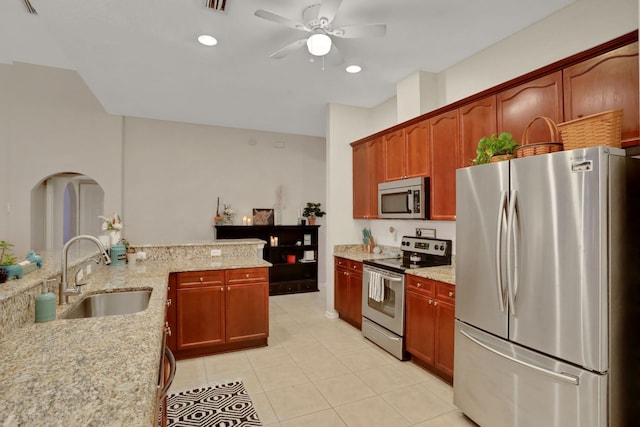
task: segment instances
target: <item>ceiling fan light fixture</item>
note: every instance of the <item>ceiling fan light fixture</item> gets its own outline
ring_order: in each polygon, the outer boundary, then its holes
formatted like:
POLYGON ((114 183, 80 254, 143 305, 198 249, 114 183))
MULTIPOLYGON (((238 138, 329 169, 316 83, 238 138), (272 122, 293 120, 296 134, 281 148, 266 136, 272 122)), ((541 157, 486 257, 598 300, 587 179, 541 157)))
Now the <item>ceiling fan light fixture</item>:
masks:
POLYGON ((362 71, 362 68, 358 65, 352 64, 354 65, 350 65, 345 68, 345 71, 352 74, 358 73, 362 71))
POLYGON ((315 56, 323 56, 329 53, 331 49, 332 43, 331 39, 328 35, 321 33, 317 33, 310 36, 307 40, 307 45, 309 53, 315 56))
POLYGON ((198 36, 198 42, 203 45, 208 46, 213 46, 217 44, 218 42, 216 38, 212 36, 207 34, 203 34, 203 35, 198 36))

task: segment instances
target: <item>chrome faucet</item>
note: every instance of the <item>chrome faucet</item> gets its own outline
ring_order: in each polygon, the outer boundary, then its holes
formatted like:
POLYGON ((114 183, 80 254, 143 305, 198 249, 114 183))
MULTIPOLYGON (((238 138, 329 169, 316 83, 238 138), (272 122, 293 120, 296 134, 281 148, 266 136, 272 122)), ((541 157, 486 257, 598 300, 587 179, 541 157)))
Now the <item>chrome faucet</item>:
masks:
POLYGON ((62 251, 61 266, 61 278, 59 292, 59 304, 69 304, 69 295, 78 295, 80 292, 79 288, 75 285, 69 289, 67 281, 68 255, 69 247, 75 242, 79 240, 88 240, 94 242, 98 247, 101 253, 102 259, 105 264, 111 264, 111 259, 106 250, 100 241, 96 237, 89 235, 78 235, 68 240, 64 246, 62 251))

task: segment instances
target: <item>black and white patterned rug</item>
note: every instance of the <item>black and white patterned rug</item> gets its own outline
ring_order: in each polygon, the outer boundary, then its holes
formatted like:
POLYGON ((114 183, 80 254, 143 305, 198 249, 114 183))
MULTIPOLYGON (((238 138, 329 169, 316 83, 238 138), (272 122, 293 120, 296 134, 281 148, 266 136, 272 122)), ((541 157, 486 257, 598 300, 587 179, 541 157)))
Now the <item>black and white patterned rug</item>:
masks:
POLYGON ((167 399, 167 410, 168 426, 175 427, 190 427, 194 426, 219 427, 245 427, 262 426, 251 400, 241 381, 235 381, 230 383, 191 390, 169 395, 167 399))

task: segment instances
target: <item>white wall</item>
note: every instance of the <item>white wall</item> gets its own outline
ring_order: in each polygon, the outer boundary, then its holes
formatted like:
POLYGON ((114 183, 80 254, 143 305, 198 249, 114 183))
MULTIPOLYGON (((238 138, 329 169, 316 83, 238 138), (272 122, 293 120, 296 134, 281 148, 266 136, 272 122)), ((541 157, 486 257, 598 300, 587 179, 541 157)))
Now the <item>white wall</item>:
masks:
MULTIPOLYGON (((231 205, 236 213, 234 224, 241 225, 243 216, 251 216, 253 208, 274 208, 278 186, 283 188, 282 224, 297 224, 296 212, 308 202, 320 202, 325 208, 325 144, 323 138, 265 132, 126 117, 124 128, 124 170, 123 209, 124 235, 133 244, 207 241, 214 238, 213 225, 217 200, 220 196, 220 210, 226 204, 231 205)), ((326 233, 324 223, 328 216, 318 219, 320 250, 325 251, 326 233)), ((319 267, 319 284, 325 284, 325 259, 321 256, 319 267)))
POLYGON ((120 117, 108 115, 75 71, 17 63, 9 66, 9 73, 1 73, 2 85, 8 85, 9 113, 9 146, 5 154, 9 163, 8 167, 0 172, 0 181, 8 183, 9 191, 0 215, 8 224, 1 238, 13 242, 16 255, 21 256, 31 248, 31 190, 48 176, 62 172, 77 172, 94 178, 105 190, 105 207, 109 210, 121 210, 121 195, 122 121, 120 117), (10 213, 4 208, 10 204, 10 213))
MULTIPOLYGON (((31 218, 31 207, 36 203, 43 212, 44 193, 40 192, 32 199, 32 190, 47 177, 63 172, 76 172, 95 179, 105 192, 104 214, 121 213, 124 223, 124 235, 133 243, 177 243, 213 239, 212 223, 217 195, 223 203, 231 204, 237 210, 236 223, 241 223, 242 216, 251 214, 251 208, 273 208, 276 188, 282 184, 284 191, 283 224, 296 224, 296 210, 308 201, 321 202, 325 207, 325 146, 323 138, 301 136, 121 117, 107 114, 75 71, 25 64, 0 65, 0 89, 5 96, 0 97, 0 165, 0 239, 14 242, 17 256, 32 248, 31 227, 36 224, 41 233, 44 222, 40 217, 31 218)), ((325 247, 325 218, 319 219, 321 249, 325 247)), ((326 279, 321 257, 319 281, 322 285, 326 279)))
MULTIPOLYGON (((10 145, 9 141, 10 135, 9 122, 10 124, 10 114, 11 96, 0 96, 0 240, 8 240, 8 216, 6 207, 9 200, 9 190, 8 171, 10 163, 8 154, 10 145)), ((0 94, 10 94, 11 80, 11 73, 12 67, 4 64, 0 64, 0 94)))
POLYGON ((442 72, 439 80, 442 86, 443 106, 569 56, 588 49, 632 31, 638 28, 638 0, 576 0, 573 4, 534 24, 498 43, 442 72))

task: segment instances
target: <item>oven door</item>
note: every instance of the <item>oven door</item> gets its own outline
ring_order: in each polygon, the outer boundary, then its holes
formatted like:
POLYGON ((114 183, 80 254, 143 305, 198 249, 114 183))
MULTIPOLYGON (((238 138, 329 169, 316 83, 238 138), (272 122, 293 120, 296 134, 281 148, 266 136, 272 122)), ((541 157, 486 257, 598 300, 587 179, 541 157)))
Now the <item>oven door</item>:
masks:
POLYGON ((363 291, 362 316, 401 336, 404 336, 404 308, 405 304, 404 287, 404 274, 395 273, 387 270, 365 265, 363 269, 363 291), (382 300, 378 301, 372 294, 371 289, 371 272, 375 272, 381 275, 381 283, 383 287, 382 300))

